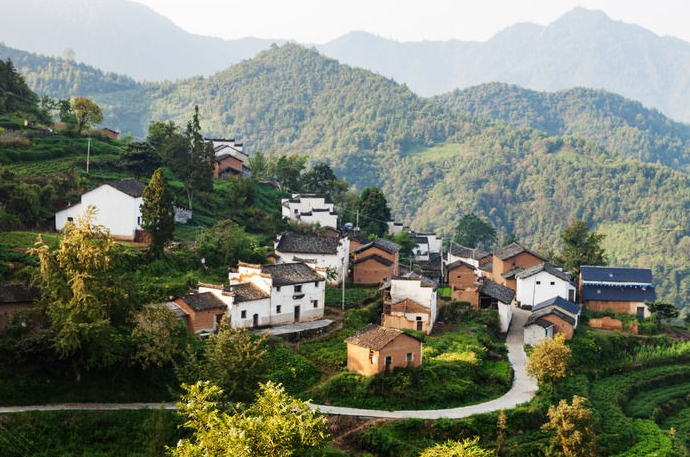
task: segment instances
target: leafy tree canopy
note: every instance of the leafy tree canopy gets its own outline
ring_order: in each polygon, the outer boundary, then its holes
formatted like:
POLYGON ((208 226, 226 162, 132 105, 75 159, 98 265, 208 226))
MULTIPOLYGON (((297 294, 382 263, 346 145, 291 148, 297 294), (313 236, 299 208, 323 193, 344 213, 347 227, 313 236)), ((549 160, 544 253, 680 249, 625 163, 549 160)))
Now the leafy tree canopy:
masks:
POLYGON ((555 383, 565 378, 570 367, 571 361, 571 350, 565 343, 565 336, 560 333, 550 339, 545 339, 534 346, 526 368, 528 372, 536 377, 541 382, 549 382, 551 387, 551 393, 555 392, 555 383))
POLYGON ((563 454, 567 457, 594 457, 599 455, 596 451, 596 436, 592 418, 592 411, 586 407, 586 398, 575 395, 572 400, 572 404, 568 404, 566 400, 562 399, 557 406, 549 405, 548 414, 549 422, 543 425, 543 429, 554 433, 553 442, 563 450, 563 454))
POLYGON ((472 249, 479 248, 489 251, 496 241, 496 232, 493 226, 490 222, 482 220, 480 217, 473 213, 469 213, 464 215, 457 224, 454 240, 461 245, 472 249))
POLYGON ((150 181, 143 191, 142 196, 143 203, 141 209, 142 226, 149 236, 150 240, 149 251, 156 256, 160 256, 163 252, 166 243, 170 242, 173 238, 174 226, 174 215, 172 195, 165 177, 160 167, 154 173, 150 181))
POLYGON ((378 187, 367 187, 362 192, 359 199, 359 206, 360 230, 365 236, 374 235, 378 237, 384 236, 388 230, 388 223, 391 219, 391 212, 384 194, 378 187))
POLYGON ((563 229, 561 233, 561 251, 556 259, 565 269, 575 276, 579 275, 580 266, 585 265, 589 265, 594 266, 607 264, 607 258, 604 250, 601 244, 606 235, 591 231, 584 220, 578 219, 572 221, 571 225, 563 229))

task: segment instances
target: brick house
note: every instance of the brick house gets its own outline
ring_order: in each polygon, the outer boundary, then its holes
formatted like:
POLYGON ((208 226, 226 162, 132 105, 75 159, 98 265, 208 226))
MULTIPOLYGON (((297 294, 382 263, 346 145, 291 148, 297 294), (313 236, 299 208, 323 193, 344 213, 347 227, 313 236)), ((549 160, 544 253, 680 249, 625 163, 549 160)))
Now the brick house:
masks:
POLYGON ((656 296, 651 269, 647 268, 614 267, 594 266, 581 266, 579 281, 580 295, 583 306, 592 311, 602 312, 608 310, 618 313, 633 314, 640 318, 646 318, 651 314, 645 302, 652 302, 656 300, 656 296))
POLYGON ((193 333, 208 333, 216 331, 218 324, 226 313, 227 305, 211 292, 202 292, 185 295, 178 297, 173 300, 186 314, 186 322, 188 330, 193 333))
POLYGON ((407 298, 392 304, 386 305, 385 304, 381 319, 381 325, 386 328, 405 329, 423 331, 428 334, 432 331, 430 325, 432 323, 431 310, 409 298, 407 298))
POLYGON ((389 279, 399 274, 399 252, 401 246, 388 240, 380 238, 361 246, 353 251, 353 282, 357 284, 379 284, 385 279, 389 279))
POLYGON ((459 260, 478 268, 481 263, 485 263, 487 261, 491 261, 492 255, 485 251, 479 249, 469 248, 456 243, 452 242, 447 254, 447 263, 451 264, 459 260))
POLYGON ((422 341, 397 329, 386 328, 370 323, 357 333, 345 340, 347 347, 347 369, 365 376, 370 376, 400 367, 419 367, 422 363, 422 341))
POLYGON ((386 327, 426 331, 427 335, 432 331, 437 315, 438 304, 437 283, 430 279, 415 273, 397 277, 385 282, 382 288, 384 297, 382 317, 382 325, 386 327))
POLYGON ((578 324, 580 312, 580 307, 576 304, 569 301, 561 297, 554 297, 534 306, 531 313, 524 326, 524 340, 525 344, 533 345, 546 338, 551 338, 556 334, 563 334, 567 340, 572 339, 574 332, 578 324))
POLYGON ((477 272, 474 266, 462 260, 456 260, 446 266, 446 281, 451 289, 451 298, 454 300, 469 302, 474 309, 478 309, 479 303, 479 297, 477 289, 477 272))
POLYGON ((538 254, 516 243, 512 243, 499 249, 493 253, 492 262, 492 269, 490 275, 490 279, 515 291, 516 289, 516 280, 515 275, 523 270, 547 261, 538 254))

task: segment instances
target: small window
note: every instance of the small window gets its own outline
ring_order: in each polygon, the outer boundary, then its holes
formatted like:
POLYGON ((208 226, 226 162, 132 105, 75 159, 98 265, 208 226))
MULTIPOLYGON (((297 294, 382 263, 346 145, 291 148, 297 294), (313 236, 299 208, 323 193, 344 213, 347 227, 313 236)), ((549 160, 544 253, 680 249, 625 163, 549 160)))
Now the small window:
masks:
POLYGON ((413 361, 413 352, 412 354, 411 352, 406 354, 406 361, 409 363, 413 361))
POLYGON ((374 350, 370 349, 369 352, 369 359, 371 364, 373 365, 375 361, 375 355, 374 350))
POLYGON ((314 308, 318 308, 318 300, 312 300, 313 309, 314 308))
POLYGON ((536 281, 536 284, 539 285, 541 284, 541 281, 536 281))
POLYGON ((302 292, 302 285, 295 285, 294 288, 294 292, 297 293, 302 292))
POLYGON ((319 286, 319 282, 317 281, 315 281, 314 284, 317 289, 319 286))
POLYGON ((276 308, 276 314, 280 314, 281 312, 282 307, 281 305, 277 305, 276 308))
POLYGON ((278 292, 281 290, 281 286, 277 286, 276 289, 278 292))
POLYGON ((385 359, 385 364, 386 370, 389 370, 391 365, 392 365, 392 356, 386 356, 385 359))
POLYGON ((141 225, 141 217, 137 217, 137 225, 141 225))
POLYGON ((68 217, 67 220, 69 222, 74 222, 74 218, 72 217, 68 217))
POLYGON ((552 286, 556 285, 555 284, 555 281, 551 281, 550 284, 552 286))
POLYGON ((241 310, 241 317, 242 319, 246 319, 247 315, 247 311, 245 310, 241 310))

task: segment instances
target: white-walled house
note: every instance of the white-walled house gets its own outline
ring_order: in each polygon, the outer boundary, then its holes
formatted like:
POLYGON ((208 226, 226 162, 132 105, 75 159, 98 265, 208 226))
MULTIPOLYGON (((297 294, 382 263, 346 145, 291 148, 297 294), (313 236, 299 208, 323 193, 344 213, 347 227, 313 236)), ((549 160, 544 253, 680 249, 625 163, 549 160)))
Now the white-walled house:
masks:
POLYGON ((488 279, 484 279, 478 289, 479 293, 479 309, 497 309, 499 316, 499 321, 500 331, 504 333, 508 331, 512 318, 512 304, 516 293, 511 289, 488 279))
POLYGON ((561 297, 572 302, 576 300, 576 286, 572 283, 569 275, 560 269, 547 263, 541 263, 515 274, 516 282, 516 298, 521 306, 529 306, 531 307, 554 297, 561 297))
POLYGON ((534 345, 547 338, 551 338, 556 334, 560 333, 564 335, 567 340, 572 339, 575 330, 578 324, 581 309, 578 305, 559 296, 557 296, 537 304, 534 307, 524 326, 524 343, 528 345, 534 345))
POLYGON ((275 245, 275 252, 278 256, 277 263, 283 263, 302 262, 315 269, 322 277, 327 278, 328 270, 331 269, 336 272, 337 276, 333 283, 339 284, 346 278, 349 265, 349 239, 345 237, 327 237, 286 232, 279 235, 275 245))
POLYGON ((305 321, 311 321, 323 318, 325 303, 325 280, 313 269, 303 263, 291 263, 263 266, 239 262, 238 269, 229 273, 229 285, 220 286, 200 285, 199 292, 211 291, 228 305, 227 313, 233 328, 245 327, 249 328, 273 326, 305 321))
POLYGON ((432 331, 437 316, 438 304, 437 284, 432 280, 423 276, 410 274, 412 275, 400 277, 394 277, 390 282, 390 288, 388 300, 386 300, 390 306, 384 306, 384 315, 386 311, 393 314, 401 312, 404 308, 404 313, 408 320, 421 320, 428 334, 432 331), (428 314, 415 310, 415 305, 409 306, 410 301, 428 310, 428 314), (402 303, 407 303, 404 307, 395 306, 402 303))
POLYGON ((334 204, 328 201, 322 196, 318 196, 314 194, 307 194, 293 193, 290 198, 285 198, 281 200, 282 216, 291 220, 311 224, 318 224, 322 227, 330 227, 337 228, 337 214, 334 210, 334 204))
POLYGON ((143 202, 142 195, 145 185, 134 179, 108 182, 94 189, 83 194, 79 203, 70 206, 60 211, 55 214, 55 226, 58 231, 63 229, 68 222, 73 221, 84 215, 87 207, 92 206, 97 210, 93 224, 104 226, 114 238, 133 241, 136 237, 136 231, 141 229, 141 206, 143 202))
POLYGON ((475 268, 479 268, 481 259, 487 258, 491 253, 478 249, 469 248, 458 244, 454 242, 452 242, 447 254, 446 261, 449 264, 460 261, 473 266, 475 268))

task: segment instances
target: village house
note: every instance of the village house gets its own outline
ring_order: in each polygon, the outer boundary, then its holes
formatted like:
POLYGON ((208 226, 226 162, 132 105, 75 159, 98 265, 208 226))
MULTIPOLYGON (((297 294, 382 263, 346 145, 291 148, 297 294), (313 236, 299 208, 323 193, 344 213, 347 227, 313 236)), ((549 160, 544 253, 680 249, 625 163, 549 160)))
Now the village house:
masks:
POLYGON ((531 307, 548 299, 555 297, 561 297, 570 301, 574 302, 576 298, 576 287, 571 281, 571 277, 561 269, 544 262, 531 267, 527 268, 519 272, 515 275, 516 283, 516 298, 520 307, 531 307))
POLYGON ((290 232, 286 232, 279 235, 275 244, 275 252, 278 256, 276 263, 302 262, 313 268, 319 274, 334 284, 339 284, 346 278, 349 265, 349 239, 339 237, 307 235, 290 232), (331 272, 335 274, 335 278, 328 279, 328 276, 331 272))
POLYGON ((250 175, 250 170, 248 164, 249 159, 243 148, 243 144, 235 141, 234 139, 206 139, 204 140, 212 142, 214 151, 214 177, 218 179, 226 179, 232 175, 237 175, 246 177, 250 175))
POLYGON ((422 363, 422 341, 397 329, 386 328, 370 323, 357 333, 345 340, 347 347, 347 369, 364 376, 370 376, 392 370, 399 367, 419 367, 422 363))
POLYGON ((515 293, 512 289, 495 282, 489 279, 480 280, 478 289, 479 295, 479 310, 493 309, 498 311, 499 319, 499 330, 504 333, 508 331, 512 318, 512 304, 514 299, 515 293))
POLYGON ((479 305, 479 299, 476 267, 462 260, 456 260, 446 266, 446 281, 451 290, 451 298, 458 301, 469 302, 473 309, 478 309, 479 305))
POLYGON ((635 315, 640 318, 649 317, 650 312, 645 302, 652 302, 656 300, 656 294, 651 269, 647 268, 590 266, 581 266, 579 281, 580 295, 583 306, 592 311, 601 312, 608 310, 618 313, 625 313, 635 315))
POLYGON ((290 198, 284 198, 281 200, 282 216, 293 221, 316 225, 317 224, 322 227, 332 227, 337 228, 337 214, 334 210, 334 204, 322 196, 318 196, 314 194, 298 193, 293 193, 290 198))
POLYGON ((240 262, 237 269, 229 273, 229 285, 219 285, 199 284, 199 291, 210 292, 227 305, 227 314, 232 328, 252 328, 282 325, 298 322, 317 320, 323 318, 325 302, 325 279, 305 263, 291 263, 268 265, 257 265, 240 262))
POLYGON ((382 326, 392 328, 418 330, 430 333, 436 320, 438 309, 438 298, 436 282, 418 274, 411 273, 403 277, 395 277, 384 284, 384 303, 382 317, 382 326))
POLYGON ((461 261, 478 269, 480 265, 492 261, 492 256, 490 253, 479 249, 469 248, 456 243, 452 241, 446 257, 446 263, 451 264, 457 261, 461 261))
POLYGON ((536 344, 546 338, 552 338, 557 334, 563 334, 567 340, 572 339, 574 332, 578 324, 580 312, 580 307, 576 304, 558 296, 535 305, 524 326, 524 340, 525 344, 532 345, 536 344))
POLYGON ((357 248, 353 251, 353 282, 357 284, 380 284, 383 280, 391 278, 399 274, 399 257, 400 245, 385 239, 380 238, 357 248))
POLYGON ((414 261, 426 261, 430 260, 431 256, 435 254, 440 255, 442 248, 442 239, 434 233, 420 233, 410 232, 410 239, 414 241, 416 245, 413 249, 414 261))
POLYGON ((489 278, 498 283, 515 291, 516 289, 516 274, 526 269, 547 261, 538 254, 514 242, 495 251, 492 258, 492 266, 489 278))
POLYGON ((136 240, 138 234, 141 230, 141 206, 143 202, 142 195, 145 185, 133 179, 110 181, 82 195, 80 203, 74 204, 60 211, 55 214, 55 226, 58 231, 64 228, 67 222, 71 222, 84 215, 87 207, 92 206, 97 210, 93 224, 104 226, 114 238, 131 241, 136 240))
MULTIPOLYGON (((172 301, 185 313, 186 317, 183 317, 189 331, 196 334, 205 333, 212 333, 216 331, 219 323, 226 313, 227 305, 213 294, 209 292, 201 292, 184 295, 176 298, 172 301)), ((181 315, 181 313, 176 314, 181 315)))
POLYGON ((39 298, 40 294, 39 290, 26 284, 20 283, 8 284, 0 285, 0 332, 4 331, 13 315, 23 310, 31 308, 34 302, 39 298))

